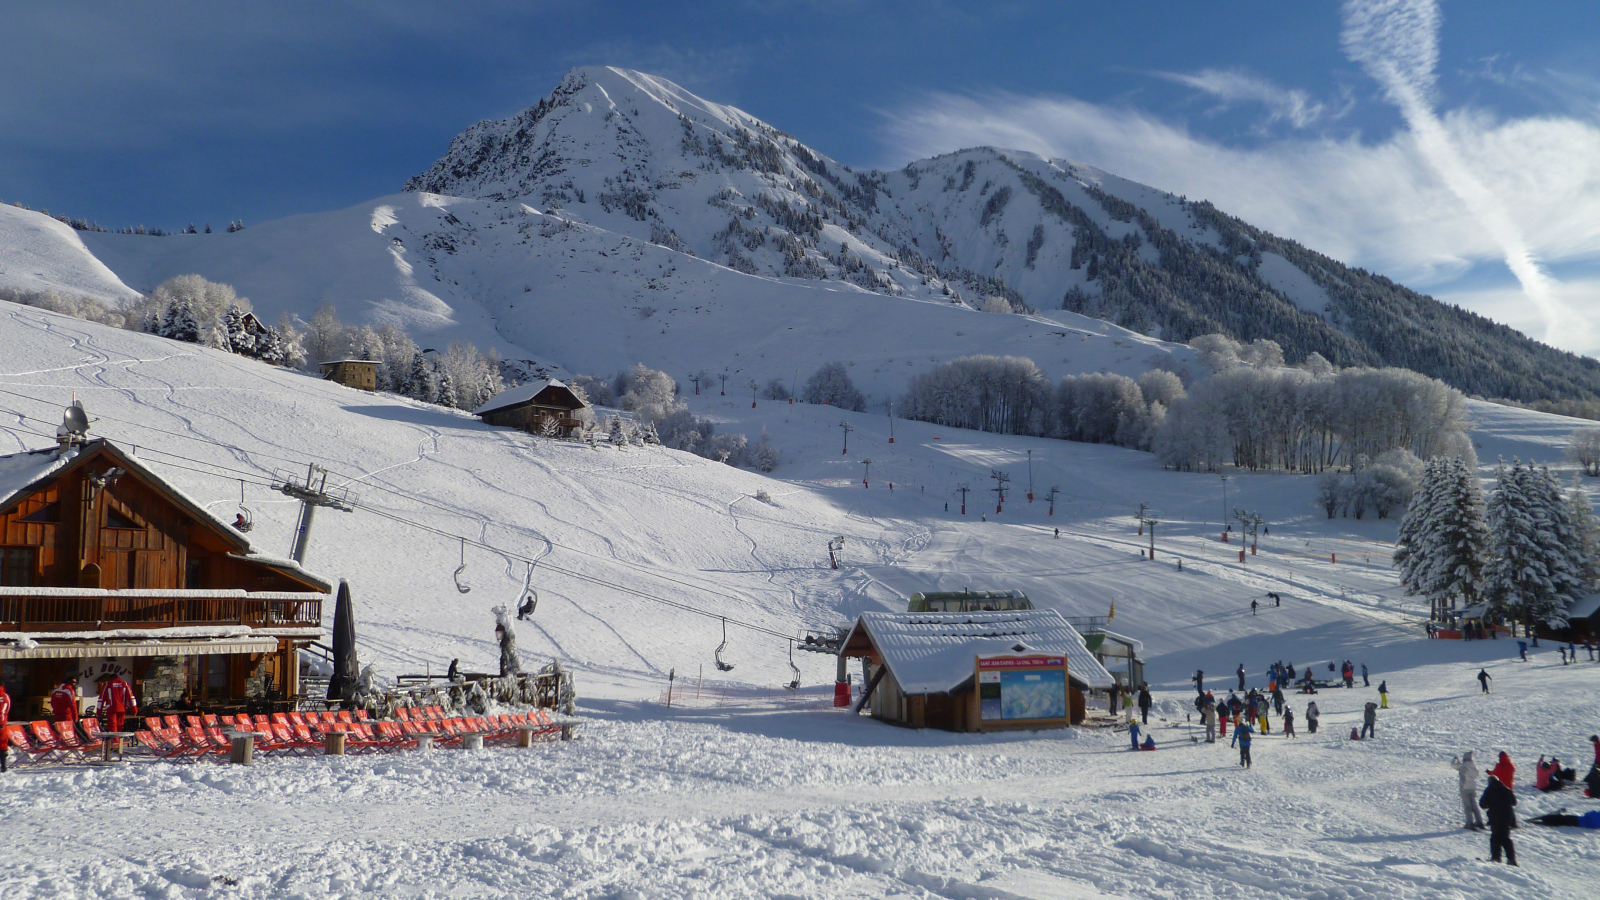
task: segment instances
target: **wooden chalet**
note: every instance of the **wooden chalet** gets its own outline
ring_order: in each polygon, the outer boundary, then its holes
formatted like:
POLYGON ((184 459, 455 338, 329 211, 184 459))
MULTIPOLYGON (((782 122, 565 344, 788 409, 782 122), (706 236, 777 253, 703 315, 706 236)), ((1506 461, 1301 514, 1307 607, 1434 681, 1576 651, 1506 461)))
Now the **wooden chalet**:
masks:
POLYGON ((1058 728, 1082 722, 1086 715, 1086 692, 1112 689, 1116 682, 1085 645, 1084 639, 1057 611, 1032 609, 985 612, 863 612, 842 643, 840 656, 865 659, 868 674, 865 689, 872 717, 897 725, 965 732, 1058 728), (1054 697, 1042 689, 1054 685, 1054 697))
POLYGON ((377 380, 377 360, 345 359, 319 363, 323 379, 335 382, 350 387, 368 391, 375 391, 377 380))
POLYGON ((322 608, 332 584, 291 562, 257 555, 244 536, 108 441, 67 437, 57 447, 0 456, 0 674, 15 703, 14 719, 38 715, 50 691, 64 680, 76 679, 85 698, 95 697, 97 678, 116 673, 132 683, 142 708, 168 708, 187 692, 195 702, 222 708, 294 699, 300 691, 298 649, 322 638, 322 608))
POLYGON ((473 412, 486 423, 516 428, 533 433, 544 433, 548 425, 564 437, 582 424, 577 414, 589 406, 566 385, 555 379, 541 379, 504 390, 473 412))

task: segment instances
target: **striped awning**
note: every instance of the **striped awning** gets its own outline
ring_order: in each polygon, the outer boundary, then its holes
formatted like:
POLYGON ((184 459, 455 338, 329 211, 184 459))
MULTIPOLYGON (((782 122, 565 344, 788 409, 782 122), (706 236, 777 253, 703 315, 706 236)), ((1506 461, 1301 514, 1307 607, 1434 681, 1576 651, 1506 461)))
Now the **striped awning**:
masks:
POLYGON ((26 649, 0 645, 0 660, 21 660, 101 657, 112 658, 170 656, 255 654, 276 652, 279 646, 277 638, 261 637, 242 637, 217 640, 127 641, 83 641, 37 642, 35 646, 26 649))

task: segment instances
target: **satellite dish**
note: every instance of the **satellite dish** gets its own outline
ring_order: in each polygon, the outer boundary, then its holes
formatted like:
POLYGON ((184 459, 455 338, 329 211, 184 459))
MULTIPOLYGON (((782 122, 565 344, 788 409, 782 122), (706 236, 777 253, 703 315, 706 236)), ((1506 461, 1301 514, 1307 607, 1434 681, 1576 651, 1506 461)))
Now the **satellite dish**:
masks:
POLYGON ((85 436, 90 427, 90 421, 80 401, 73 401, 72 405, 66 408, 61 429, 64 433, 79 437, 85 436))

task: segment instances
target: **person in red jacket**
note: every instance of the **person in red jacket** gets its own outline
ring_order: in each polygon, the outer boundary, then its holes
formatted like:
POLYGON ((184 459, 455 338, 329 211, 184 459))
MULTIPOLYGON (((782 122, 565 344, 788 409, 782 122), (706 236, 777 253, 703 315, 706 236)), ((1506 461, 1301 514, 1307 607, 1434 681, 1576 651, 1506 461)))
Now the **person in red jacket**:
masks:
POLYGON ((76 722, 78 710, 76 685, 73 680, 66 680, 50 694, 50 703, 52 711, 53 720, 57 722, 76 722))
POLYGON ((3 684, 0 684, 0 773, 7 772, 7 759, 9 751, 9 738, 4 736, 6 726, 8 722, 11 705, 11 699, 3 684))
POLYGON ((1495 767, 1485 771, 1491 776, 1497 779, 1508 789, 1514 789, 1514 777, 1515 767, 1507 753, 1502 750, 1499 754, 1498 761, 1495 767))
POLYGON ((124 730, 125 717, 130 714, 137 714, 138 705, 133 690, 126 680, 112 675, 101 683, 98 701, 98 713, 107 721, 110 731, 120 732, 124 730))

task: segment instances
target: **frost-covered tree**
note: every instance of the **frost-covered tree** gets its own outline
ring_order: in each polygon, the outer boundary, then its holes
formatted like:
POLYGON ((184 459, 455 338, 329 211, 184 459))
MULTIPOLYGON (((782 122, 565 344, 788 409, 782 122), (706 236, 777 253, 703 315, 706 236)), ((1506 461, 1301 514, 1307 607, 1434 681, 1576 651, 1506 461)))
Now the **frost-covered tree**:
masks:
POLYGON ((772 442, 770 434, 764 428, 757 442, 748 452, 748 457, 751 467, 763 473, 768 473, 774 470, 780 463, 780 455, 778 450, 772 442))
POLYGON ((1521 621, 1526 628, 1562 622, 1568 601, 1583 590, 1579 574, 1573 569, 1571 543, 1575 540, 1558 487, 1547 473, 1515 461, 1509 469, 1502 463, 1497 472, 1497 484, 1487 503, 1487 520, 1491 538, 1492 557, 1484 573, 1484 595, 1498 612, 1521 621))
POLYGON ((1443 618, 1447 611, 1479 603, 1490 538, 1481 486, 1474 472, 1460 459, 1435 457, 1426 463, 1420 484, 1401 520, 1394 561, 1408 594, 1429 597, 1433 619, 1443 618))
POLYGON ((973 356, 950 361, 914 377, 899 407, 904 417, 951 426, 1008 434, 1044 435, 1048 432, 1051 420, 1052 392, 1049 382, 1031 360, 1019 357, 973 356))
POLYGON ((449 408, 457 408, 459 404, 459 398, 455 386, 454 380, 448 370, 440 371, 438 382, 437 404, 449 408))
POLYGON ((312 362, 317 363, 348 357, 351 349, 351 336, 348 329, 339 319, 335 307, 330 304, 324 304, 316 310, 307 325, 304 340, 305 353, 312 362))
POLYGON ((406 395, 423 402, 432 403, 437 401, 437 383, 435 375, 422 353, 418 352, 413 355, 408 380, 409 390, 406 395))
POLYGON ((1581 580, 1587 592, 1594 592, 1600 585, 1600 520, 1596 519, 1587 492, 1575 484, 1569 491, 1566 499, 1567 513, 1576 537, 1578 552, 1576 562, 1581 580))
POLYGON ((1569 438, 1567 456, 1581 467, 1585 475, 1592 477, 1600 477, 1600 428, 1588 427, 1574 430, 1569 438))
POLYGON ((789 400, 791 396, 788 387, 781 378, 770 378, 761 394, 765 399, 779 402, 789 400))
POLYGON ((865 397, 854 385, 846 366, 840 362, 824 363, 807 381, 801 394, 805 402, 815 404, 828 404, 851 411, 861 411, 865 405, 865 397))

